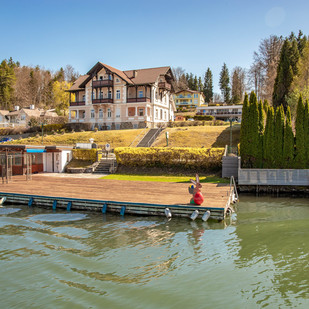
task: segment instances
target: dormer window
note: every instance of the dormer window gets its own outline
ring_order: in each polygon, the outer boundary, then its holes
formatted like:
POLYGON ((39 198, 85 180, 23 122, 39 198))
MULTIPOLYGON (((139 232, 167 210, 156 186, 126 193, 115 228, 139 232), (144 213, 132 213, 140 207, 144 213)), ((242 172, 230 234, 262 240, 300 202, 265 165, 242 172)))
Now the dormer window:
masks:
POLYGON ((99 79, 102 80, 103 80, 103 76, 100 76, 99 79))

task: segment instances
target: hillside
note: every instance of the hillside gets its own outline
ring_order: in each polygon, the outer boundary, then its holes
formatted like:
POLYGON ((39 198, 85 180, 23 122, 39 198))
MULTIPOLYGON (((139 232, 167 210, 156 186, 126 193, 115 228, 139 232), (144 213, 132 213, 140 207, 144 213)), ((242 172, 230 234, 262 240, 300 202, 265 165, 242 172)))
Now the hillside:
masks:
MULTIPOLYGON (((191 127, 168 128, 164 130, 153 145, 159 147, 166 147, 165 131, 169 131, 169 147, 223 147, 229 143, 230 139, 230 126, 203 126, 197 127, 189 126, 191 127)), ((73 145, 78 142, 89 142, 89 138, 93 138, 95 143, 102 145, 109 143, 112 148, 129 146, 139 134, 145 133, 144 129, 133 129, 131 130, 124 130, 102 131, 95 132, 91 131, 48 135, 43 138, 44 145, 73 145)), ((38 135, 36 137, 32 137, 11 141, 8 144, 42 145, 42 137, 38 135)), ((235 146, 239 143, 240 125, 234 125, 232 133, 233 139, 233 145, 235 146)))

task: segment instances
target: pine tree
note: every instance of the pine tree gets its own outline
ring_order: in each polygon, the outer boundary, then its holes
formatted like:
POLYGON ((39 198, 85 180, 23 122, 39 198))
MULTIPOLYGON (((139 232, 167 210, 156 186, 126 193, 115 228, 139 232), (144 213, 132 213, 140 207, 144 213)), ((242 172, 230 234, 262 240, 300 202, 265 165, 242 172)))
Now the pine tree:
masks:
POLYGON ((267 168, 271 168, 273 167, 274 157, 275 152, 274 151, 274 110, 272 106, 270 106, 268 110, 267 118, 266 123, 264 136, 264 140, 263 145, 264 143, 263 160, 263 166, 267 168))
POLYGON ((230 93, 231 89, 230 87, 229 72, 227 67, 225 63, 224 62, 222 69, 220 73, 220 78, 219 83, 223 98, 225 103, 229 103, 230 101, 230 93))
POLYGON ((243 167, 247 167, 248 161, 248 149, 249 145, 248 136, 248 129, 250 124, 249 113, 249 103, 248 96, 246 93, 243 102, 242 117, 240 135, 240 148, 241 164, 243 167))
POLYGON ((281 106, 276 109, 275 121, 274 138, 275 157, 274 158, 274 168, 282 168, 283 166, 283 149, 284 129, 284 112, 282 104, 281 106))
POLYGON ((202 79, 200 76, 198 79, 198 90, 199 92, 203 92, 203 86, 202 79))
MULTIPOLYGON (((259 117, 258 104, 256 96, 254 92, 251 92, 249 100, 249 114, 250 124, 248 128, 249 143, 248 147, 249 157, 249 163, 250 167, 257 167, 259 159, 258 157, 259 155, 259 117)), ((262 155, 261 158, 262 160, 262 155)))
POLYGON ((309 104, 307 99, 306 101, 304 111, 304 133, 305 141, 304 146, 305 144, 305 151, 306 163, 305 168, 308 168, 309 166, 309 104))
POLYGON ((306 157, 305 148, 304 121, 304 106, 302 98, 302 96, 300 96, 297 107, 297 112, 295 126, 295 132, 296 130, 295 138, 296 142, 295 143, 295 161, 294 159, 295 164, 294 167, 299 169, 304 168, 306 164, 305 163, 306 157))
POLYGON ((192 90, 198 91, 198 80, 196 75, 195 74, 193 85, 193 89, 192 90))
POLYGON ((286 119, 284 131, 284 136, 283 157, 284 168, 289 168, 293 167, 294 153, 294 135, 292 130, 292 126, 291 117, 290 107, 288 105, 286 115, 286 119))
POLYGON ((213 101, 213 78, 212 73, 210 69, 211 68, 207 68, 207 70, 205 74, 204 80, 204 84, 203 91, 205 98, 205 102, 209 103, 213 101))
POLYGON ((3 60, 0 65, 0 108, 6 109, 7 110, 11 108, 12 106, 14 91, 13 85, 15 84, 16 78, 14 70, 15 64, 10 57, 9 61, 3 60))

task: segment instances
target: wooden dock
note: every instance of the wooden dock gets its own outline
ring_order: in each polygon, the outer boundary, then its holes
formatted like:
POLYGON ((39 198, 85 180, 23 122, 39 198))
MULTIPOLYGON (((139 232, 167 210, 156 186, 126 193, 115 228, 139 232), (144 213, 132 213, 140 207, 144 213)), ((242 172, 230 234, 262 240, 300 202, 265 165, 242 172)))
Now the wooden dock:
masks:
POLYGON ((201 218, 206 211, 210 210, 210 218, 218 220, 224 220, 226 216, 232 200, 233 190, 229 184, 213 184, 203 183, 202 192, 205 198, 204 202, 201 206, 193 205, 189 203, 191 196, 188 192, 189 183, 172 183, 152 182, 130 181, 122 181, 103 179, 75 178, 57 177, 39 174, 32 176, 32 181, 26 181, 25 177, 19 176, 14 176, 12 182, 1 185, 0 194, 0 198, 6 196, 6 203, 23 204, 32 207, 38 206, 53 209, 84 210, 99 211, 105 213, 134 214, 137 215, 154 215, 165 216, 165 209, 169 208, 173 217, 190 217, 194 210, 198 210, 199 214, 197 218, 201 218))

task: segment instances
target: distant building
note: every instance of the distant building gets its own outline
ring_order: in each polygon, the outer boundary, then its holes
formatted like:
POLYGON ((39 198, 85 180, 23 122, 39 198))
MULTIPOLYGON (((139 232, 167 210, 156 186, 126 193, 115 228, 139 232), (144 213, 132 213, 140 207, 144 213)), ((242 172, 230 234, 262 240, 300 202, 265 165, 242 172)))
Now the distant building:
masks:
POLYGON ((197 115, 208 115, 212 116, 217 120, 227 120, 231 119, 235 121, 241 121, 242 115, 242 111, 243 105, 217 105, 215 106, 206 106, 198 107, 197 110, 197 115))
POLYGON ((96 126, 99 130, 104 129, 124 129, 149 127, 154 128, 165 124, 169 121, 173 121, 176 108, 171 93, 173 89, 172 82, 174 78, 170 67, 164 67, 134 70, 122 71, 100 62, 99 62, 89 70, 86 75, 79 77, 69 90, 70 94, 69 123, 82 123, 89 124, 93 130, 96 126))
POLYGON ((186 119, 184 116, 180 115, 176 115, 175 117, 175 121, 185 121, 186 119))
POLYGON ((204 95, 202 92, 190 90, 186 90, 182 90, 177 92, 172 96, 174 96, 174 100, 177 108, 182 107, 195 108, 205 104, 205 100, 204 95))
POLYGON ((52 110, 45 110, 37 108, 34 107, 34 105, 30 105, 30 107, 26 108, 21 108, 20 110, 19 106, 15 106, 15 110, 6 114, 6 116, 9 120, 10 125, 15 126, 28 126, 28 124, 31 118, 36 118, 39 122, 43 120, 57 118, 58 116, 59 115, 52 110))

